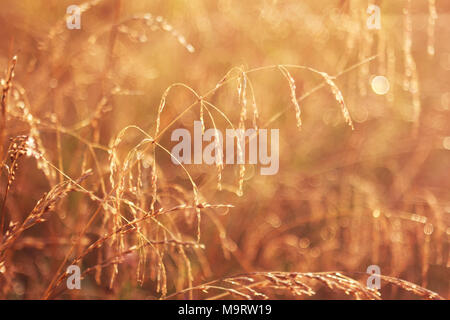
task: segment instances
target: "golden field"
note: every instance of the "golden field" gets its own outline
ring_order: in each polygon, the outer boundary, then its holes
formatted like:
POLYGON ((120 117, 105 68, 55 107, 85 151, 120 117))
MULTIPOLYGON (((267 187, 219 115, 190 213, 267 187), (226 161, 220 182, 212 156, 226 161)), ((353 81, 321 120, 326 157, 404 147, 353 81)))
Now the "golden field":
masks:
POLYGON ((246 1, 228 0, 206 1, 195 0, 133 1, 114 0, 74 1, 0 0, 0 76, 1 80, 0 159, 3 168, 0 183, 0 299, 449 299, 450 175, 450 24, 450 2, 436 0, 357 1, 353 0, 314 1, 276 0, 246 1), (279 129, 279 170, 274 175, 260 175, 260 164, 175 164, 171 155, 173 130, 182 128, 192 132, 196 120, 206 129, 279 129), (381 289, 368 288, 366 268, 373 265, 380 267, 381 289), (81 289, 69 290, 67 267, 74 265, 81 269, 81 289), (80 30, 66 27, 71 15, 65 10, 72 4, 80 7, 80 30), (380 7, 381 28, 368 28, 369 4, 380 7))

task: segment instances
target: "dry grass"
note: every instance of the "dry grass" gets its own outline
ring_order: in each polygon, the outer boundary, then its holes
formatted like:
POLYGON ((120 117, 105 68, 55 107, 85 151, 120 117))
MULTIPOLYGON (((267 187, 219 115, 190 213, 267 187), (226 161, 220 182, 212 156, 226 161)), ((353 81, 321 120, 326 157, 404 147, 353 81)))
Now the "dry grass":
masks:
MULTIPOLYGON (((448 299, 450 185, 448 179, 450 146, 448 77, 450 48, 445 23, 450 5, 432 0, 390 2, 382 5, 382 30, 366 29, 366 7, 358 1, 346 0, 324 6, 313 1, 263 1, 259 3, 222 0, 216 2, 190 1, 127 2, 119 0, 95 0, 81 4, 82 30, 68 30, 65 25, 67 1, 49 1, 50 5, 31 1, 4 4, 0 17, 0 65, 5 71, 1 84, 0 150, 2 165, 0 261, 0 299, 111 299, 224 299, 327 299, 344 298, 365 299, 448 299), (280 128, 280 172, 274 176, 260 176, 258 165, 217 163, 213 166, 172 164, 170 132, 178 127, 192 130, 193 120, 199 120, 204 129, 280 128), (70 265, 82 267, 82 290, 66 290, 66 268, 70 265), (367 266, 380 265, 382 290, 366 288, 367 266), (391 83, 387 96, 376 95, 369 84, 374 75, 385 75, 391 83)), ((244 153, 238 143, 237 154, 244 153)))

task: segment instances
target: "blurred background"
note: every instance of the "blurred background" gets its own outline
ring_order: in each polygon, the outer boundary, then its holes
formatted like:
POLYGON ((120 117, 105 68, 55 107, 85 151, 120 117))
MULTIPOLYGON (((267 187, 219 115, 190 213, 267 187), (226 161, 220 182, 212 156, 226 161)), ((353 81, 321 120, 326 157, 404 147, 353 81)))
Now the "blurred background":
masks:
MULTIPOLYGON (((0 1, 0 68, 5 89, 13 56, 17 56, 12 86, 7 95, 3 149, 6 155, 11 138, 21 135, 32 136, 43 158, 22 157, 4 202, 5 235, 11 222, 22 224, 44 194, 69 177, 76 179, 90 167, 94 173, 78 188, 59 201, 45 220, 21 233, 0 260, 0 297, 11 299, 42 298, 53 287, 51 298, 118 298, 129 299, 158 298, 212 280, 255 271, 317 272, 341 271, 365 283, 364 273, 369 265, 379 265, 382 274, 410 281, 449 298, 450 178, 450 24, 450 2, 433 0, 365 1, 346 0, 318 1, 273 0, 261 1, 220 0, 216 1, 185 0, 143 1, 100 0, 83 3, 79 1, 0 1), (198 188, 193 187, 183 168, 174 165, 165 151, 158 149, 136 147, 146 136, 132 127, 120 135, 122 129, 133 124, 171 151, 170 131, 178 127, 193 131, 193 121, 200 118, 198 98, 184 86, 174 86, 165 96, 165 90, 174 83, 184 83, 218 109, 237 127, 243 110, 237 83, 244 73, 247 78, 247 128, 253 127, 253 103, 258 107, 257 127, 280 130, 280 169, 276 176, 260 176, 257 166, 224 165, 221 190, 217 189, 218 170, 213 166, 187 164, 186 168, 198 188), (302 128, 298 130, 292 100, 292 85, 276 65, 306 66, 330 75, 341 92, 355 129, 348 125, 334 92, 319 73, 287 66, 301 110, 302 128), (82 291, 63 291, 53 280, 73 260, 84 270, 94 268, 84 277, 82 291), (86 253, 86 248, 131 220, 150 214, 153 218, 145 220, 134 231, 102 241, 100 248, 86 253), (200 223, 195 208, 158 215, 154 212, 182 204, 198 207, 198 203, 234 205, 234 208, 202 208, 200 223), (82 8, 80 30, 66 28, 66 8, 74 3, 82 8), (371 3, 381 7, 381 29, 369 29, 367 8, 371 3), (134 250, 144 239, 166 243, 134 250), (188 244, 171 246, 168 241, 175 236, 188 244), (160 136, 154 132, 160 115, 160 131, 169 126, 160 136), (201 246, 189 245, 197 240, 199 222, 201 246), (158 112, 164 96, 164 112, 158 112), (118 263, 107 260, 120 255, 118 263)), ((203 116, 206 127, 230 128, 229 122, 211 105, 203 116)), ((384 283, 380 294, 387 299, 413 298, 412 293, 384 283)), ((331 299, 343 296, 323 287, 312 298, 331 299)), ((9 176, 6 170, 1 179, 1 195, 5 195, 9 176)), ((2 155, 3 165, 9 165, 9 158, 2 155)), ((282 293, 272 298, 287 298, 282 293)))

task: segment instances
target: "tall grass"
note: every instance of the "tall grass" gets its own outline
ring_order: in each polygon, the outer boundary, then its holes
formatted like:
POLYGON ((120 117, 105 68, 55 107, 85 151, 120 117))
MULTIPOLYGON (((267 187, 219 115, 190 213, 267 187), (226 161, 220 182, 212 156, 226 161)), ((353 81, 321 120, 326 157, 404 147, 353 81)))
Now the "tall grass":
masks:
MULTIPOLYGON (((448 298, 449 229, 448 160, 448 100, 445 58, 449 47, 442 41, 448 34, 439 16, 448 14, 450 5, 429 0, 382 3, 382 30, 369 30, 366 26, 366 4, 350 0, 324 6, 312 1, 264 1, 260 3, 221 0, 216 3, 157 1, 153 3, 97 0, 79 4, 82 12, 82 30, 67 30, 65 8, 72 3, 50 0, 53 10, 35 2, 4 5, 0 17, 1 28, 0 65, 5 71, 1 84, 0 150, 2 165, 0 261, 0 299, 136 298, 167 299, 216 299, 353 298, 357 299, 448 298), (216 163, 216 167, 172 163, 170 131, 179 127, 191 129, 193 121, 200 120, 203 129, 280 128, 280 172, 275 176, 259 176, 256 165, 216 163), (82 290, 67 290, 66 267, 77 264, 82 269, 82 290), (387 96, 378 96, 369 87, 374 74, 388 77, 391 88, 387 96), (381 266, 381 290, 366 287, 368 265, 381 266)), ((237 154, 244 153, 238 143, 237 154)))

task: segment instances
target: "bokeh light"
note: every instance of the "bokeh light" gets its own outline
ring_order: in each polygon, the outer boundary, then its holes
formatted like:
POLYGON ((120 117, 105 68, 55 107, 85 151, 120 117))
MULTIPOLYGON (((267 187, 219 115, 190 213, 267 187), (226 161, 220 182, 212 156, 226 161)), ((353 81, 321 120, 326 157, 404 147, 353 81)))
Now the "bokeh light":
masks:
POLYGON ((384 76, 375 76, 372 80, 371 85, 372 89, 376 94, 380 95, 384 95, 388 93, 390 89, 390 84, 388 79, 384 76))

